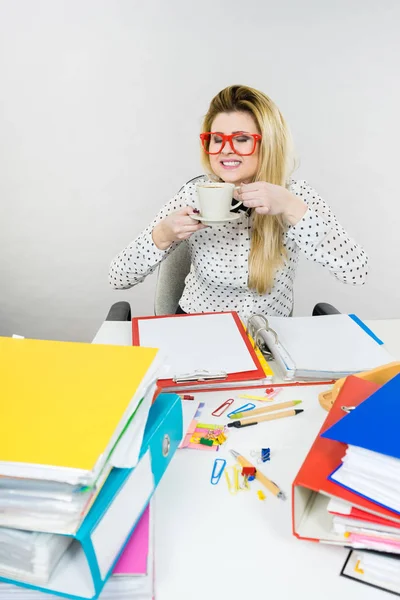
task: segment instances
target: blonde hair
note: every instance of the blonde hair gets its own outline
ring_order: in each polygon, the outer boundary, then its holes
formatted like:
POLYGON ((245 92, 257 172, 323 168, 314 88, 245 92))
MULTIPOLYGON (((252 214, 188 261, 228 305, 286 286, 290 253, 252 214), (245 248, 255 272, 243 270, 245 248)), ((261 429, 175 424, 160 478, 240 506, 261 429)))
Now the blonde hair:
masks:
MULTIPOLYGON (((235 85, 224 89, 212 99, 207 113, 204 118, 202 132, 211 131, 212 124, 216 116, 221 113, 240 112, 246 112, 251 114, 255 121, 262 138, 260 142, 258 168, 252 181, 265 181, 277 185, 286 186, 288 177, 292 166, 292 147, 290 133, 283 117, 276 105, 267 95, 250 87, 235 85)), ((285 264, 286 253, 283 243, 283 233, 286 228, 281 216, 262 215, 255 213, 252 228, 251 244, 249 258, 249 270, 248 287, 263 295, 272 288, 276 270, 285 264)), ((202 148, 202 162, 207 173, 215 179, 215 175, 212 171, 208 154, 202 148)))

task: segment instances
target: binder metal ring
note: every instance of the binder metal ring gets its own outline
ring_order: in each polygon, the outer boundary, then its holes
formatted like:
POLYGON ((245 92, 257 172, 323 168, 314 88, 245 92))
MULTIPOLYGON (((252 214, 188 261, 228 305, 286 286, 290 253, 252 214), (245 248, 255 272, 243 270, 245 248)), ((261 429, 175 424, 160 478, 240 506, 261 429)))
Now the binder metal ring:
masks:
POLYGON ((167 433, 166 435, 165 433, 162 444, 162 453, 164 457, 167 457, 169 453, 171 445, 170 438, 167 433))
POLYGON ((269 325, 267 318, 260 314, 256 314, 251 316, 248 320, 247 325, 247 330, 253 338, 255 344, 261 352, 267 355, 267 358, 272 358, 272 354, 268 347, 265 351, 265 341, 259 337, 261 331, 267 331, 274 336, 275 344, 278 344, 278 335, 269 325), (263 321, 264 325, 260 327, 253 333, 253 328, 252 319, 255 317, 257 317, 263 321))

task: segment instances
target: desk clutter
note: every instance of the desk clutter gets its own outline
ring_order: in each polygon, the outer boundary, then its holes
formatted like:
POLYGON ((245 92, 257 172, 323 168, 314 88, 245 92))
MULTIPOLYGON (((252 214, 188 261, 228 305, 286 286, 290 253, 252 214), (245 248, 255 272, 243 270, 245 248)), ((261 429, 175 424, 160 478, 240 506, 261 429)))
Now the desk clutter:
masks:
POLYGON ((353 579, 400 594, 400 475, 400 439, 398 427, 400 420, 400 373, 382 385, 354 376, 347 377, 330 411, 293 484, 293 532, 299 538, 353 548, 343 569, 342 574, 353 579))
MULTIPOLYGON (((218 451, 228 439, 229 428, 233 425, 236 429, 247 426, 247 421, 252 425, 262 421, 263 413, 271 413, 272 420, 289 416, 303 410, 290 411, 284 410, 301 404, 302 400, 292 400, 267 406, 263 405, 265 400, 272 402, 282 389, 270 386, 265 391, 265 395, 255 395, 254 399, 258 398, 261 405, 257 408, 255 404, 251 402, 241 405, 241 399, 243 395, 236 390, 235 398, 229 398, 212 411, 211 415, 217 420, 226 422, 219 424, 206 424, 194 419, 190 422, 190 416, 194 410, 197 417, 201 415, 206 402, 199 403, 195 392, 194 404, 184 403, 183 410, 186 433, 179 448, 192 448, 200 450, 211 450, 218 451), (236 425, 242 423, 236 419, 249 415, 249 419, 243 419, 243 425, 236 425)), ((271 459, 271 450, 268 446, 248 451, 253 462, 231 448, 224 453, 234 458, 233 464, 227 464, 226 458, 215 458, 210 476, 210 484, 217 485, 223 477, 230 494, 234 495, 241 491, 250 491, 252 481, 256 487, 257 495, 260 500, 265 500, 268 492, 280 499, 286 499, 285 495, 278 485, 266 476, 261 469, 261 465, 268 463, 271 459), (260 484, 263 489, 259 489, 260 484)), ((214 394, 210 393, 211 399, 214 394)))
POLYGON ((153 401, 163 362, 157 349, 8 338, 0 338, 0 361, 2 370, 0 381, 0 598, 46 598, 63 595, 73 598, 96 599, 111 577, 101 598, 136 597, 150 600, 153 596, 153 551, 151 510, 146 508, 182 437, 182 409, 180 396, 161 394, 153 401), (159 438, 169 440, 167 445, 160 445, 159 438))
MULTIPOLYGON (((276 468, 288 432, 299 442, 313 396, 319 411, 316 386, 321 386, 321 376, 336 378, 357 370, 367 354, 373 367, 382 363, 386 355, 378 340, 356 318, 340 319, 330 329, 351 331, 351 341, 362 338, 370 349, 345 369, 342 364, 300 361, 298 339, 303 345, 304 357, 315 343, 292 333, 305 325, 292 318, 272 323, 279 333, 268 338, 269 348, 265 346, 263 327, 248 332, 235 312, 132 319, 133 347, 1 338, 0 419, 0 599, 41 600, 63 596, 77 600, 154 599, 154 539, 152 495, 178 448, 201 466, 210 464, 205 484, 212 495, 226 494, 231 505, 254 500, 260 512, 276 506, 278 511, 284 511, 287 487, 293 480, 276 468), (269 352, 280 369, 284 363, 286 382, 274 383, 274 373, 262 352, 269 352), (186 339, 197 339, 188 352, 186 339), (303 375, 307 382, 290 381, 303 375), (277 345, 288 354, 277 353, 277 345)), ((400 379, 377 383, 349 375, 293 484, 293 533, 300 538, 351 547, 342 575, 399 593, 396 569, 400 555, 400 449, 397 432, 400 411, 394 400, 400 396, 400 379)))

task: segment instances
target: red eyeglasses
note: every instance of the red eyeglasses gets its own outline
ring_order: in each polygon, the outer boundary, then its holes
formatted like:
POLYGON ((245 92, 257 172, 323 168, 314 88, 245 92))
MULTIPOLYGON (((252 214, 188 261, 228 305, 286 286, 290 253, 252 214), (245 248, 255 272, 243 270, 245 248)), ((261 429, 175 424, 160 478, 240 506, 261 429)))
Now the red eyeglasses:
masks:
POLYGON ((202 142, 202 147, 207 154, 214 155, 221 153, 227 142, 228 142, 233 152, 241 156, 247 156, 252 155, 255 151, 257 142, 263 138, 260 134, 256 134, 240 132, 228 135, 216 132, 205 132, 200 134, 200 138, 202 142))

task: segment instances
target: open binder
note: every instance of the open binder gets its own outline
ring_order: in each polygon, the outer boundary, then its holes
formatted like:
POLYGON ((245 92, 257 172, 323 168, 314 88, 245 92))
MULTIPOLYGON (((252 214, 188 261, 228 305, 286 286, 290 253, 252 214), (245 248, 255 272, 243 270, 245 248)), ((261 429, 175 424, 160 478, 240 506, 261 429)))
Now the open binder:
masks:
POLYGON ((201 387, 208 384, 215 384, 221 387, 230 387, 239 382, 243 382, 268 380, 268 376, 262 366, 255 350, 237 313, 233 311, 222 313, 213 313, 170 315, 150 317, 137 317, 132 319, 133 345, 159 349, 169 368, 170 377, 157 380, 160 389, 171 390, 189 386, 197 386, 201 387))
POLYGON ((266 318, 261 315, 255 315, 248 320, 248 330, 262 351, 270 353, 281 371, 284 378, 289 380, 294 379, 339 379, 357 373, 370 370, 388 363, 394 360, 383 346, 383 344, 367 326, 356 315, 337 314, 318 317, 277 317, 273 316, 266 318))

